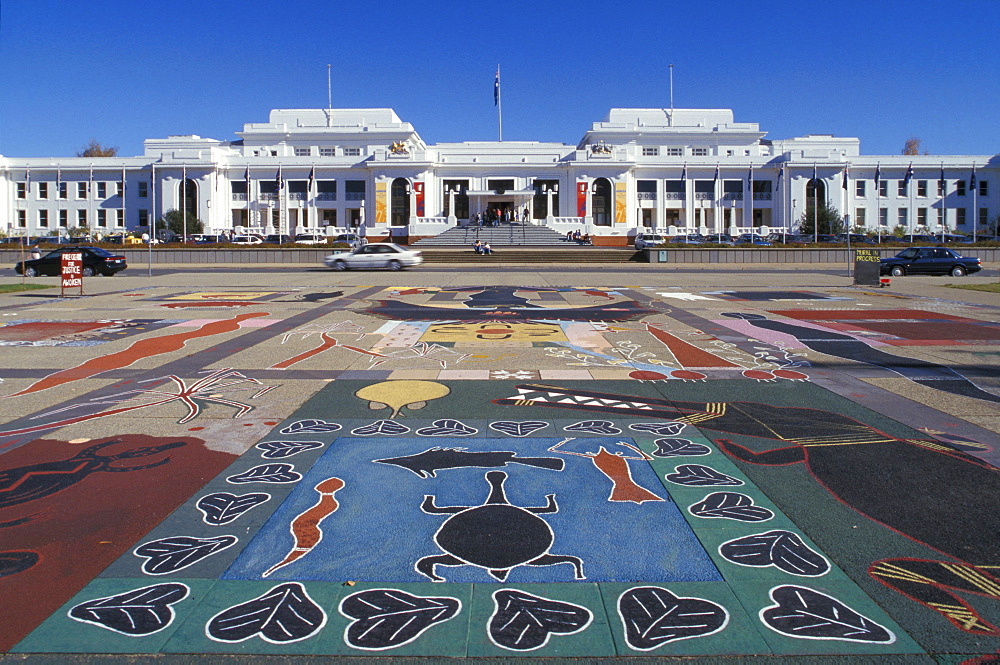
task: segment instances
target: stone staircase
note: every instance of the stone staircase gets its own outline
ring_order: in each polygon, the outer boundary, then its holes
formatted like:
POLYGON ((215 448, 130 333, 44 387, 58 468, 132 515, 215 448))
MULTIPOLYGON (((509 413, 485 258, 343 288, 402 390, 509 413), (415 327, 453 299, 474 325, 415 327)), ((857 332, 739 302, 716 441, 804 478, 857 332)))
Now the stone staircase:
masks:
POLYGON ((497 227, 471 225, 454 227, 433 237, 424 238, 411 244, 421 250, 432 247, 460 247, 469 248, 477 239, 484 243, 488 241, 493 249, 516 246, 567 247, 576 243, 568 243, 563 236, 549 227, 514 223, 504 223, 497 227))
POLYGON ((636 261, 645 261, 644 253, 629 247, 603 247, 581 246, 574 243, 556 247, 497 246, 491 241, 494 253, 490 255, 478 255, 470 248, 442 247, 413 247, 420 250, 425 264, 470 264, 493 265, 519 265, 532 264, 539 265, 562 264, 625 264, 636 261))

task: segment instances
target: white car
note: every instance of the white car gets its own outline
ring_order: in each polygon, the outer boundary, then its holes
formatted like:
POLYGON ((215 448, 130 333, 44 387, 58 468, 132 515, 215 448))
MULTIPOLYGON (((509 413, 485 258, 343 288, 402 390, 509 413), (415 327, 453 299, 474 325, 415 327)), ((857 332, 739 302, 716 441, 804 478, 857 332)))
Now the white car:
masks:
POLYGON ((345 270, 351 268, 387 268, 391 270, 398 270, 419 265, 423 262, 421 252, 408 249, 393 243, 371 243, 359 247, 351 251, 340 252, 329 255, 324 260, 325 265, 336 270, 345 270))
POLYGON ((255 245, 262 244, 262 240, 258 237, 253 235, 237 235, 232 238, 231 243, 239 245, 255 245))
POLYGON ((635 249, 640 250, 648 247, 652 247, 667 242, 667 240, 663 235, 646 233, 647 234, 640 233, 635 238, 634 243, 635 249))
POLYGON ((294 243, 304 245, 315 245, 326 244, 327 240, 327 236, 319 234, 311 234, 303 233, 301 234, 297 234, 294 238, 294 243))

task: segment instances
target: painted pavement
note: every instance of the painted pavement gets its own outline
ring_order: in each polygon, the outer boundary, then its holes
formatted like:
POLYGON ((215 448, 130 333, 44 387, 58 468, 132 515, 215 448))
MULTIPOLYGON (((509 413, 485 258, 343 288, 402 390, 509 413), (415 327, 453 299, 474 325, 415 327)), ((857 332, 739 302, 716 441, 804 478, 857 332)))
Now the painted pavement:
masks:
POLYGON ((191 653, 485 656, 947 655, 955 661, 985 657, 1000 650, 1000 475, 997 470, 1000 322, 997 308, 847 289, 684 290, 646 287, 374 287, 187 290, 159 287, 94 298, 86 311, 67 300, 4 307, 0 333, 0 650, 18 653, 191 653))

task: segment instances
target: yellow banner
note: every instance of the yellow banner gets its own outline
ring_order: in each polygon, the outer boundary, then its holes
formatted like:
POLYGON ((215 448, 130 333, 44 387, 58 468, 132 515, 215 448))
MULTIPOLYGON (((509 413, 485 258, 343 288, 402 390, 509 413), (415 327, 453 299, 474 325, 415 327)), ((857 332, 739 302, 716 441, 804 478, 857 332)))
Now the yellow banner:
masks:
POLYGON ((388 181, 375 182, 375 223, 378 225, 385 225, 387 222, 387 209, 388 181))
POLYGON ((615 224, 625 224, 627 211, 626 183, 622 182, 617 182, 615 185, 615 224))

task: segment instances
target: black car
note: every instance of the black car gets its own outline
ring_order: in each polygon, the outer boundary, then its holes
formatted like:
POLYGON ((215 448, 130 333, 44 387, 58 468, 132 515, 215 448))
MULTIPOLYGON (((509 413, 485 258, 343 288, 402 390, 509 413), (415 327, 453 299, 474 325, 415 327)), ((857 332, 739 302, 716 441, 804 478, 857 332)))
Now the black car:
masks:
POLYGON ((979 258, 963 257, 953 250, 941 247, 909 247, 893 257, 881 259, 880 270, 881 275, 903 276, 908 275, 949 275, 958 277, 977 272, 981 270, 981 262, 979 258))
POLYGON ((104 249, 88 246, 63 248, 52 251, 40 258, 19 262, 15 266, 15 272, 29 277, 40 276, 57 276, 61 274, 61 257, 64 252, 78 252, 82 254, 83 262, 82 274, 86 277, 99 274, 106 276, 111 276, 127 268, 126 257, 119 255, 113 254, 104 249))

